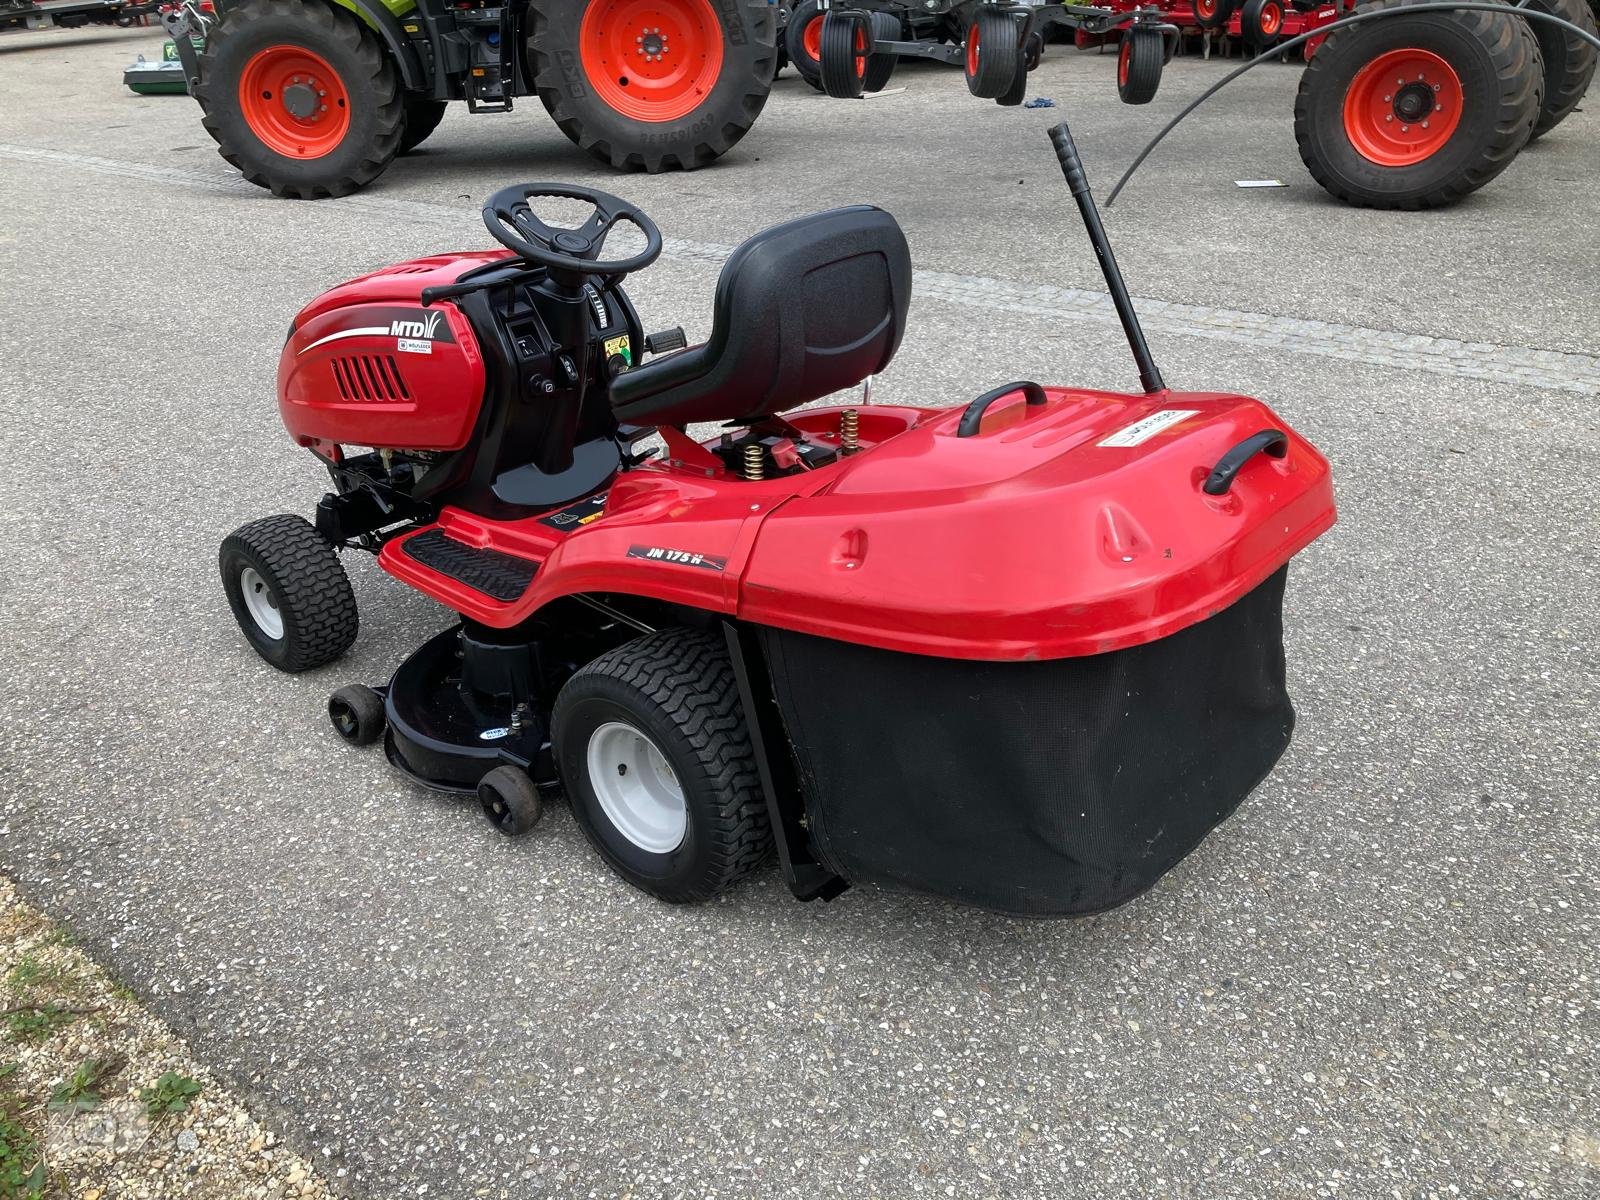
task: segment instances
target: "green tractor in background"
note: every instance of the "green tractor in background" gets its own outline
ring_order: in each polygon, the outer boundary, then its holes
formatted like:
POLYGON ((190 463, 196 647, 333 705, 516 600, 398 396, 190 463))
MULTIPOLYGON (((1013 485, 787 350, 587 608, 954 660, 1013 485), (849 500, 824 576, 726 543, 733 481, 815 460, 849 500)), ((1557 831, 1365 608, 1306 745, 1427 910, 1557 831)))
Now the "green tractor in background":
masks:
POLYGON ((726 153, 751 127, 765 104, 776 69, 776 8, 767 0, 214 0, 214 14, 193 1, 166 19, 205 126, 224 157, 250 181, 282 196, 308 199, 349 194, 375 179, 397 155, 413 150, 434 131, 451 101, 464 101, 472 112, 509 112, 515 98, 536 94, 562 131, 578 146, 620 170, 695 169, 726 153))

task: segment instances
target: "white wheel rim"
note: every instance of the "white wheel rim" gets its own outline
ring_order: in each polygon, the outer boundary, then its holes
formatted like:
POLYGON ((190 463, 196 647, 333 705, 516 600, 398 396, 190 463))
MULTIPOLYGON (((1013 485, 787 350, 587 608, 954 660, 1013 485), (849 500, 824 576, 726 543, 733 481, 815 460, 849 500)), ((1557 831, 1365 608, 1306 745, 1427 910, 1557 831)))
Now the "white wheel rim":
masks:
POLYGON ((627 840, 648 853, 665 854, 682 844, 687 828, 687 809, 681 785, 667 759, 652 740, 628 723, 608 722, 598 727, 590 736, 587 752, 587 766, 591 785, 606 817, 627 840))
POLYGON ((275 596, 263 577, 252 567, 246 566, 241 571, 239 581, 246 608, 252 620, 264 635, 273 640, 282 639, 284 630, 283 621, 275 596))

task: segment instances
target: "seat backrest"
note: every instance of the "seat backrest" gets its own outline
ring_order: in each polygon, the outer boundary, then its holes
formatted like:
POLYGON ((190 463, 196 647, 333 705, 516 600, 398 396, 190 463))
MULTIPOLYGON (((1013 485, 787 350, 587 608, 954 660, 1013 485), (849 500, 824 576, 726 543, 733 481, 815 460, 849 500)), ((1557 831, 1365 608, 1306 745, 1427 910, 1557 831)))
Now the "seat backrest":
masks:
POLYGON ((619 420, 642 424, 682 424, 698 421, 754 422, 856 384, 882 370, 893 357, 903 333, 911 292, 911 261, 905 237, 892 216, 873 206, 852 206, 790 221, 753 236, 732 254, 722 270, 715 296, 712 333, 706 343, 642 365, 612 381, 612 406, 619 420))

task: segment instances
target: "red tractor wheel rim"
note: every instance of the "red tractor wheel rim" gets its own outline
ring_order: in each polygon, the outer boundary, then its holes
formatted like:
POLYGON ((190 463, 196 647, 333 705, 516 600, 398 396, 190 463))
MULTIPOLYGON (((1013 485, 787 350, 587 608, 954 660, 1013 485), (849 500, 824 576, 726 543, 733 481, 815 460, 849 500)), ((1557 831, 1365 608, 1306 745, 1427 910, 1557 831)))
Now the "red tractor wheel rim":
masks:
POLYGON ((1283 10, 1276 4, 1267 4, 1262 7, 1259 20, 1262 35, 1270 37, 1276 35, 1283 26, 1283 10))
POLYGON ((580 26, 580 57, 585 74, 599 97, 615 111, 634 120, 657 123, 682 119, 701 105, 717 83, 723 62, 722 29, 709 0, 592 0, 580 26))
POLYGON ((979 28, 975 21, 970 28, 967 36, 966 51, 966 73, 969 78, 976 78, 979 67, 979 28))
POLYGON ((1442 57, 1419 48, 1402 48, 1385 52, 1360 69, 1346 92, 1343 114, 1345 133, 1358 153, 1379 166, 1399 168, 1421 162, 1440 150, 1454 134, 1462 114, 1463 91, 1459 76, 1442 57))
POLYGON ((1194 10, 1198 16, 1208 20, 1213 18, 1217 10, 1217 0, 1195 0, 1194 10))
POLYGON ((239 92, 241 113, 252 132, 270 150, 285 157, 306 160, 322 158, 339 147, 349 130, 351 119, 348 93, 337 71, 321 56, 303 47, 285 44, 264 48, 249 59, 240 77, 239 92))
POLYGON ((1118 84, 1122 87, 1126 86, 1129 78, 1132 50, 1131 39, 1125 35, 1119 50, 1118 63, 1118 84))
POLYGON ((819 13, 808 22, 803 32, 802 39, 804 50, 813 62, 819 62, 821 54, 821 33, 825 14, 819 13))

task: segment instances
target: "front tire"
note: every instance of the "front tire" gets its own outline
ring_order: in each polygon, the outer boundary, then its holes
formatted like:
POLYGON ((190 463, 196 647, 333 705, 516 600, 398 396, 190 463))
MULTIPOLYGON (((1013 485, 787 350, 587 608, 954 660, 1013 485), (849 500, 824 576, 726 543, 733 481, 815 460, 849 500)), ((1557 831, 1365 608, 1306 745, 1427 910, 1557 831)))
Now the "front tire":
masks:
POLYGON ((218 556, 225 596, 245 637, 262 658, 284 672, 298 673, 331 663, 349 649, 358 633, 359 619, 354 593, 336 551, 309 522, 296 515, 277 515, 249 522, 224 539, 218 556))
POLYGON ((656 173, 670 169, 696 170, 723 155, 747 133, 765 105, 776 69, 773 9, 764 0, 591 0, 585 4, 540 5, 531 9, 533 25, 529 43, 539 97, 559 127, 580 148, 618 169, 656 173))
POLYGON ((422 144, 436 129, 443 119, 448 106, 447 102, 428 98, 407 96, 404 101, 404 132, 399 145, 398 154, 403 155, 408 154, 422 144))
POLYGON ((574 816, 595 849, 627 881, 662 900, 677 903, 708 900, 757 867, 770 851, 772 836, 732 665, 720 636, 689 630, 665 630, 639 638, 601 656, 574 674, 561 690, 552 713, 552 745, 574 816))
MULTIPOLYGON (((1515 16, 1473 11, 1405 15, 1332 31, 1303 71, 1295 105, 1295 135, 1302 158, 1313 177, 1334 197, 1355 205, 1392 209, 1421 209, 1450 204, 1486 184, 1506 168, 1528 140, 1541 110, 1543 75, 1538 46, 1525 21, 1515 16)), ((1375 0, 1361 11, 1407 6, 1408 0, 1375 0)))
POLYGON ((195 92, 205 128, 218 143, 220 156, 240 170, 248 181, 284 197, 307 199, 347 195, 377 178, 397 154, 404 134, 405 116, 396 69, 375 35, 345 10, 310 0, 239 0, 211 30, 201 60, 201 81, 195 92))

